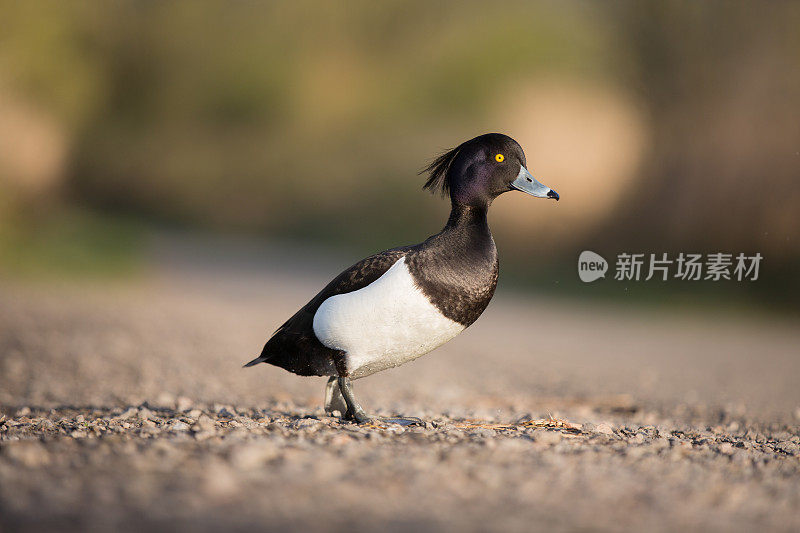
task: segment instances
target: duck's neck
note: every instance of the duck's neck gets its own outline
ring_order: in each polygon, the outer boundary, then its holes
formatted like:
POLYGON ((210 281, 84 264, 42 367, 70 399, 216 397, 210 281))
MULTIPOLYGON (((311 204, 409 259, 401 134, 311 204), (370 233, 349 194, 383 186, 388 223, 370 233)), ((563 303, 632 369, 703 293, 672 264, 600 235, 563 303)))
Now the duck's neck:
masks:
POLYGON ((447 223, 444 229, 445 231, 459 229, 471 231, 476 231, 480 233, 490 234, 487 217, 488 206, 468 206, 453 202, 450 215, 447 223))
POLYGON ((497 250, 487 220, 487 207, 467 206, 453 202, 450 216, 446 225, 442 231, 428 239, 423 246, 427 251, 434 253, 438 267, 443 272, 457 272, 456 277, 466 275, 465 272, 469 272, 468 276, 492 276, 495 271, 497 260, 497 250))

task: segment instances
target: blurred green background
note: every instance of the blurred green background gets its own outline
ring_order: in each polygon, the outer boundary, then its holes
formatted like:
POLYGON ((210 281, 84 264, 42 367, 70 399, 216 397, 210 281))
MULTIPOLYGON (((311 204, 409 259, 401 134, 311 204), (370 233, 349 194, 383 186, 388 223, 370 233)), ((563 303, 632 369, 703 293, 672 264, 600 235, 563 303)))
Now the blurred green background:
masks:
POLYGON ((340 249, 353 259, 384 248, 419 241, 438 230, 446 219, 448 203, 423 193, 418 170, 441 151, 486 131, 503 131, 521 142, 533 173, 563 196, 558 204, 508 194, 495 203, 490 219, 503 261, 504 283, 578 297, 610 296, 659 303, 672 302, 798 310, 800 252, 800 4, 741 2, 342 2, 0 2, 0 271, 4 277, 114 277, 140 274, 150 237, 166 231, 253 238, 253 243, 294 243, 340 249), (747 283, 578 282, 575 263, 582 249, 598 251, 612 263, 617 252, 759 252, 765 257, 759 281, 747 283))

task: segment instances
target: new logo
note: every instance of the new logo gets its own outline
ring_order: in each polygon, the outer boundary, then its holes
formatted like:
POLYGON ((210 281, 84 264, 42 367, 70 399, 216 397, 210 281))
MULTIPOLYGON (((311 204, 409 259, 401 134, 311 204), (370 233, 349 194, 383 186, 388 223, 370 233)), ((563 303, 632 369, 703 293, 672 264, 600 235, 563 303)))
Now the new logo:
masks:
POLYGON ((594 252, 586 250, 579 255, 578 262, 578 273, 582 282, 592 282, 600 278, 604 278, 608 268, 608 262, 601 256, 594 252))

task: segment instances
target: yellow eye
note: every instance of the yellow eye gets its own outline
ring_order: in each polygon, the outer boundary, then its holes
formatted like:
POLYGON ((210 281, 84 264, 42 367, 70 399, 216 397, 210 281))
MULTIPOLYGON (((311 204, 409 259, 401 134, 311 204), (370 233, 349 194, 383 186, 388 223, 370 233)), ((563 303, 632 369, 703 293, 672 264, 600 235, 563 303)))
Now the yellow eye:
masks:
POLYGON ((495 160, 498 162, 503 162, 505 158, 503 154, 498 153, 497 155, 496 153, 495 160))

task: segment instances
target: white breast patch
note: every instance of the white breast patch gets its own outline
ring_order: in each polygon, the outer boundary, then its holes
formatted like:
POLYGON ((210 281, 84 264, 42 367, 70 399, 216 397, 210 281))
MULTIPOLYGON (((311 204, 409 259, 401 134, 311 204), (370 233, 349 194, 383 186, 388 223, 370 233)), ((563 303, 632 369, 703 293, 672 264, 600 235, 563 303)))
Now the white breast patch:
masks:
POLYGON ((361 377, 405 363, 427 353, 451 339, 464 330, 464 326, 444 316, 415 284, 403 257, 378 279, 362 289, 349 293, 332 296, 323 302, 314 316, 313 327, 315 334, 326 347, 345 351, 347 368, 352 378, 361 377))

